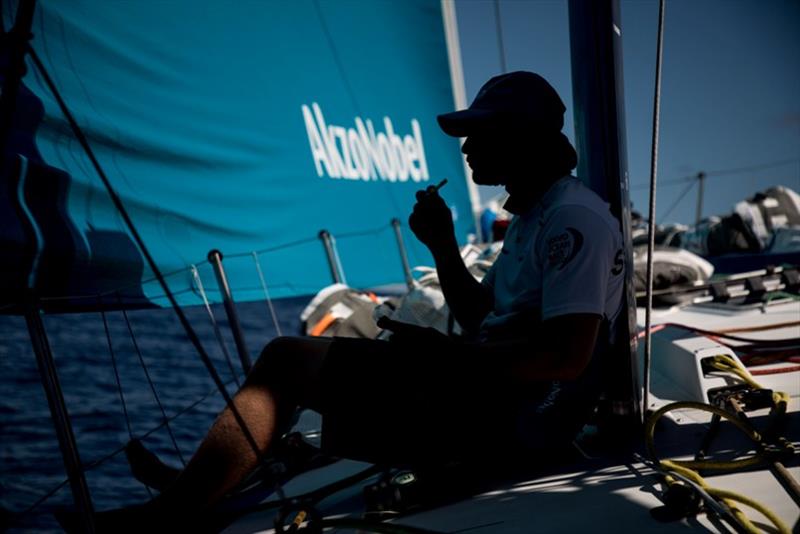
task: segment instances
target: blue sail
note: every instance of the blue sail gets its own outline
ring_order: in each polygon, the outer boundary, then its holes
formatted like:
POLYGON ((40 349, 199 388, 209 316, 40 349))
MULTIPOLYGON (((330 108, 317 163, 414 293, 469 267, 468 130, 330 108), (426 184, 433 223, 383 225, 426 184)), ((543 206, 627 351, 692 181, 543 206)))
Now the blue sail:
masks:
MULTIPOLYGON (((434 0, 310 2, 93 2, 40 0, 37 4, 31 44, 84 133, 170 287, 184 305, 201 303, 192 264, 213 301, 219 297, 205 254, 219 248, 237 301, 263 299, 261 273, 273 298, 312 293, 331 281, 319 233, 323 228, 334 236, 348 284, 368 288, 404 280, 390 219, 406 220, 417 190, 449 178, 442 194, 453 210, 457 234, 463 243, 475 229, 458 142, 439 132, 434 116, 454 107, 441 5, 434 0)), ((32 287, 47 309, 88 309, 113 300, 121 305, 165 305, 160 287, 41 76, 29 60, 15 111, 14 125, 3 161, 0 200, 0 249, 5 257, 0 274, 0 307, 13 305, 23 288, 32 287)), ((431 262, 424 248, 405 233, 412 264, 431 262)), ((12 22, 17 2, 3 2, 4 29, 12 22)))

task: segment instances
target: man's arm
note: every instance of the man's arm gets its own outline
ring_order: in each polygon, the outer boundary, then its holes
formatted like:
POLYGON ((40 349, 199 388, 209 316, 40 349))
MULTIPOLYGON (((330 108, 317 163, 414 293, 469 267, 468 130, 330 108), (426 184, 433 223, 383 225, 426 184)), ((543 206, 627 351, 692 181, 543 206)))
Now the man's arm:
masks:
POLYGON ((451 212, 437 192, 430 189, 417 193, 417 202, 409 219, 409 226, 420 241, 427 246, 433 255, 440 284, 447 304, 461 327, 468 332, 477 332, 481 323, 492 308, 492 296, 488 289, 480 284, 467 269, 461 257, 455 235, 451 212))
POLYGON ((476 280, 466 267, 461 257, 457 244, 453 238, 453 244, 439 249, 431 249, 436 266, 438 276, 444 296, 449 308, 462 328, 466 331, 472 333, 478 332, 482 321, 492 309, 493 299, 489 289, 476 280))
POLYGON ((532 338, 506 340, 481 344, 482 349, 495 358, 509 358, 510 366, 502 366, 509 370, 510 376, 506 377, 511 383, 520 383, 525 384, 540 380, 574 380, 585 370, 591 360, 602 319, 600 315, 585 313, 578 313, 559 316, 543 321, 532 338))
POLYGON ((541 310, 542 320, 526 338, 537 341, 526 350, 522 341, 520 346, 508 349, 517 351, 520 359, 511 366, 518 379, 526 381, 542 379, 575 379, 583 372, 590 361, 607 307, 609 284, 612 277, 621 276, 621 271, 615 271, 614 257, 618 252, 619 241, 615 229, 594 211, 582 205, 568 204, 548 213, 531 252, 531 261, 535 261, 541 270, 541 310))

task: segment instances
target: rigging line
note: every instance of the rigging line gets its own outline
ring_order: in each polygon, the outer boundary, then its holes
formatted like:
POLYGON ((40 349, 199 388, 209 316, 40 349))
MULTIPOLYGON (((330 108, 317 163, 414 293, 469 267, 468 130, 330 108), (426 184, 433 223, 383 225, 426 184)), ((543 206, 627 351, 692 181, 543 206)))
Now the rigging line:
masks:
POLYGON ((648 251, 646 274, 645 344, 644 351, 643 401, 642 414, 646 414, 649 404, 651 353, 652 348, 651 339, 651 325, 653 286, 653 252, 655 244, 655 229, 656 193, 660 107, 661 75, 662 67, 665 0, 660 0, 657 39, 657 49, 653 114, 652 144, 649 194, 648 251))
MULTIPOLYGON (((659 181, 659 187, 667 187, 685 184, 688 182, 693 183, 697 179, 697 175, 695 173, 694 175, 668 180, 659 181)), ((630 189, 633 190, 640 190, 649 189, 650 185, 648 181, 648 183, 632 185, 630 189)))
MULTIPOLYGON (((169 417, 168 422, 171 422, 175 420, 179 417, 189 412, 216 392, 218 392, 218 388, 211 388, 208 392, 197 399, 187 406, 175 413, 173 416, 169 417)), ((162 422, 140 436, 140 440, 148 437, 163 427, 165 423, 162 422)), ((233 383, 233 379, 226 382, 226 385, 233 383)))
MULTIPOLYGON (((106 314, 105 311, 101 310, 101 314, 110 354, 118 391, 122 406, 125 420, 130 440, 134 440, 134 435, 132 429, 129 414, 124 396, 114 350, 111 337, 106 314)), ((153 494, 151 490, 146 484, 142 484, 152 500, 153 494)), ((82 470, 85 472, 86 468, 82 466, 82 470)))
POLYGON ((391 224, 387 225, 383 225, 379 227, 366 230, 349 232, 335 234, 338 239, 345 239, 357 237, 361 237, 373 235, 378 235, 384 232, 389 228, 391 228, 391 224))
MULTIPOLYGON (((311 291, 317 291, 321 288, 317 285, 310 284, 293 284, 287 281, 287 282, 271 284, 271 287, 276 288, 276 287, 287 288, 294 290, 297 288, 305 288, 311 291)), ((231 288, 237 291, 248 292, 255 291, 261 289, 260 284, 255 284, 251 285, 238 285, 231 288)), ((219 294, 219 291, 212 288, 207 292, 210 294, 219 294)))
MULTIPOLYGON (((274 252, 293 247, 311 243, 315 243, 319 240, 318 236, 300 239, 282 244, 255 250, 251 252, 243 252, 228 254, 226 252, 226 258, 239 258, 252 255, 253 253, 264 254, 274 252)), ((382 226, 366 230, 339 234, 338 237, 348 238, 374 234, 375 235, 385 231, 390 226, 382 225, 382 226)), ((199 265, 208 263, 207 259, 194 264, 199 265)))
POLYGON ((785 328, 795 326, 800 326, 800 321, 788 321, 786 322, 763 325, 748 326, 722 329, 716 331, 721 334, 726 334, 744 332, 753 332, 766 331, 785 328))
MULTIPOLYGON (((69 65, 69 69, 78 83, 85 97, 85 100, 93 112, 104 122, 103 126, 108 129, 114 131, 114 138, 118 140, 121 136, 120 129, 115 122, 110 119, 102 110, 95 106, 93 99, 78 71, 73 60, 70 47, 65 44, 69 42, 65 34, 64 21, 63 17, 59 17, 59 27, 64 45, 63 51, 69 65)), ((128 186, 132 185, 120 166, 117 157, 117 149, 111 150, 111 160, 117 173, 128 186)))
MULTIPOLYGON (((39 297, 39 301, 44 302, 55 302, 69 300, 100 299, 121 294, 127 289, 141 288, 142 286, 159 281, 155 276, 141 281, 128 284, 99 293, 88 295, 71 295, 52 297, 39 297)), ((166 278, 174 276, 178 274, 185 273, 189 267, 183 267, 161 275, 166 278)), ((173 296, 187 293, 191 291, 190 289, 181 289, 183 290, 172 291, 173 296)), ((137 296, 137 298, 147 303, 152 303, 147 297, 137 296)), ((166 294, 152 296, 152 299, 166 298, 166 294)))
POLYGON ((681 192, 675 200, 661 217, 662 223, 672 212, 680 203, 687 194, 694 188, 695 184, 694 182, 690 182, 681 192))
POLYGON ((179 459, 185 468, 186 463, 179 447, 177 441, 169 424, 166 412, 157 392, 155 385, 151 377, 135 336, 126 310, 122 308, 122 313, 125 320, 130 337, 139 361, 157 405, 162 415, 165 426, 179 459))
POLYGON ((74 133, 90 160, 98 176, 103 183, 112 201, 135 241, 141 253, 145 258, 149 267, 156 277, 178 318, 204 364, 209 374, 222 395, 236 422, 257 458, 261 458, 261 450, 232 399, 199 338, 180 307, 134 224, 122 202, 99 163, 86 137, 67 106, 34 49, 29 44, 28 52, 57 102, 60 109, 68 121, 74 133))
MULTIPOLYGON (((796 158, 792 158, 762 163, 744 167, 725 169, 705 172, 705 177, 712 176, 721 176, 761 170, 785 166, 791 163, 799 163, 800 159, 796 158)), ((698 173, 693 174, 673 179, 660 181, 658 186, 677 185, 683 183, 696 181, 698 173)), ((650 185, 646 183, 644 184, 636 184, 631 186, 631 190, 646 189, 650 185)))
POLYGON ((326 39, 338 71, 347 93, 356 112, 360 115, 362 114, 353 88, 348 78, 345 74, 346 70, 335 45, 334 41, 320 7, 318 0, 314 0, 313 3, 318 16, 323 33, 326 39))
POLYGON ((225 343, 211 307, 203 284, 196 266, 192 263, 191 268, 192 274, 205 306, 211 322, 215 336, 222 350, 234 381, 236 382, 237 388, 241 387, 240 381, 236 372, 231 358, 225 343))
MULTIPOLYGON (((116 293, 121 289, 125 289, 129 287, 136 287, 140 284, 131 284, 124 287, 100 293, 88 295, 74 295, 51 297, 40 297, 39 301, 45 303, 57 303, 72 300, 98 300, 116 293)), ((136 301, 142 305, 140 309, 162 309, 158 306, 153 304, 153 300, 166 299, 166 294, 160 294, 149 297, 145 297, 140 295, 135 296, 136 301)), ((288 288, 297 293, 301 287, 309 291, 317 291, 320 286, 308 284, 294 284, 287 282, 271 284, 273 288, 277 287, 288 288)), ((180 290, 172 291, 173 295, 197 294, 193 288, 186 288, 180 290)), ((260 289, 260 285, 251 285, 249 286, 236 286, 236 290, 247 291, 260 289)), ((0 305, 0 312, 6 309, 14 308, 18 304, 12 303, 0 305)), ((151 280, 144 283, 151 283, 156 280, 151 280)), ((188 266, 186 269, 182 269, 181 272, 188 270, 188 266)), ((312 241, 318 241, 317 237, 312 241)), ((203 265, 200 262, 195 265, 203 265)), ((213 288, 210 292, 214 293, 213 288)))
MULTIPOLYGON (((362 470, 343 478, 301 494, 292 496, 291 501, 295 503, 304 503, 315 504, 330 496, 359 482, 382 472, 385 468, 378 465, 372 464, 362 470)), ((244 509, 242 515, 247 514, 272 510, 283 507, 291 503, 286 499, 279 499, 258 503, 244 509)))
POLYGON ((255 250, 252 254, 253 255, 254 261, 265 297, 275 330, 278 336, 282 336, 282 332, 277 317, 269 291, 264 278, 259 259, 258 254, 255 250))
POLYGON ((13 527, 19 523, 24 517, 30 514, 69 483, 69 478, 65 479, 38 499, 26 509, 18 513, 14 514, 9 524, 5 525, 9 528, 13 527))
MULTIPOLYGON (((139 282, 133 283, 122 286, 100 293, 89 295, 73 295, 53 297, 40 297, 41 302, 56 302, 60 301, 94 299, 117 295, 127 289, 139 287, 148 283, 158 282, 158 277, 154 276, 139 282)), ((306 244, 318 242, 318 237, 314 236, 289 242, 282 244, 257 250, 253 252, 245 252, 226 254, 226 258, 238 258, 250 256, 254 253, 263 254, 274 252, 306 244)), ((364 231, 345 233, 337 236, 344 239, 369 235, 377 235, 385 231, 390 226, 383 226, 364 231)), ((183 267, 161 274, 166 278, 190 271, 192 267, 183 267)), ((154 296, 150 299, 142 298, 142 302, 150 303, 152 299, 168 298, 167 293, 154 296)), ((188 294, 192 289, 172 291, 172 295, 188 294)), ((208 264, 208 259, 203 259, 192 265, 197 266, 208 264)), ((6 306, 12 307, 13 303, 6 306)), ((0 311, 5 308, 0 307, 0 311)))
POLYGON ((503 74, 507 72, 506 55, 506 50, 504 45, 501 16, 500 5, 500 0, 494 0, 494 8, 496 32, 498 44, 498 49, 501 71, 503 74))
MULTIPOLYGON (((102 300, 107 297, 116 292, 112 290, 113 291, 86 295, 74 295, 51 297, 42 297, 37 300, 42 303, 56 303, 73 300, 79 301, 84 300, 102 300)), ((166 295, 161 294, 148 297, 140 295, 128 295, 132 297, 130 303, 132 304, 134 300, 141 305, 141 309, 149 308, 150 309, 160 309, 159 306, 153 304, 153 300, 165 299, 166 295)), ((173 291, 173 295, 180 295, 194 292, 190 287, 182 290, 173 291)), ((129 287, 135 287, 132 285, 129 287)))
MULTIPOLYGON (((116 295, 128 288, 135 288, 158 281, 157 277, 153 276, 140 282, 132 283, 99 293, 88 295, 72 295, 52 297, 39 297, 41 302, 56 302, 74 300, 95 299, 116 295)), ((259 254, 265 254, 306 244, 317 243, 319 238, 315 236, 289 242, 282 244, 253 251, 259 254)), ((346 233, 338 237, 348 238, 380 233, 386 230, 385 226, 366 231, 346 233)), ((161 274, 166 278, 190 271, 190 267, 183 267, 161 274)), ((166 292, 149 298, 143 297, 137 297, 144 303, 151 304, 153 299, 159 299, 168 298, 166 292)), ((242 252, 238 253, 226 254, 226 258, 238 258, 251 256, 254 252, 242 252)), ((172 290, 172 295, 179 295, 193 292, 192 289, 172 290)), ((208 264, 207 259, 203 259, 192 265, 197 266, 208 264)), ((281 284, 273 284, 273 287, 295 287, 288 283, 281 284)), ((8 304, 0 308, 0 311, 14 306, 14 304, 8 304)), ((257 285, 242 289, 258 289, 257 285)), ((317 286, 302 286, 313 290, 317 286)))
POLYGON ((129 437, 132 441, 134 436, 124 395, 118 370, 115 353, 109 331, 106 314, 104 310, 101 310, 101 315, 106 336, 117 386, 117 388, 119 395, 128 432, 129 437))
MULTIPOLYGON (((314 237, 304 238, 278 245, 261 249, 254 251, 260 254, 273 252, 295 247, 305 244, 314 243, 318 242, 318 237, 315 235, 314 237)), ((226 258, 232 258, 249 256, 252 252, 239 252, 241 253, 226 254, 226 258)), ((209 262, 206 259, 196 265, 201 265, 209 262)))
POLYGON ((790 163, 795 163, 800 162, 800 159, 796 158, 792 158, 790 159, 780 160, 749 166, 713 171, 705 172, 706 176, 718 176, 748 172, 783 166, 787 165, 790 163))
POLYGON ((778 347, 791 346, 799 341, 800 338, 790 338, 768 339, 751 338, 731 335, 722 331, 708 330, 692 326, 677 323, 667 322, 652 327, 650 331, 653 333, 668 327, 678 328, 695 333, 714 338, 725 339, 742 343, 749 343, 762 346, 778 347))
MULTIPOLYGON (((358 103, 355 91, 347 75, 347 71, 342 60, 322 11, 319 0, 313 0, 314 7, 324 35, 338 71, 354 109, 358 115, 363 116, 364 114, 358 103)), ((388 197, 393 207, 395 213, 400 213, 400 208, 393 193, 389 182, 380 180, 379 183, 383 184, 385 193, 388 197)))

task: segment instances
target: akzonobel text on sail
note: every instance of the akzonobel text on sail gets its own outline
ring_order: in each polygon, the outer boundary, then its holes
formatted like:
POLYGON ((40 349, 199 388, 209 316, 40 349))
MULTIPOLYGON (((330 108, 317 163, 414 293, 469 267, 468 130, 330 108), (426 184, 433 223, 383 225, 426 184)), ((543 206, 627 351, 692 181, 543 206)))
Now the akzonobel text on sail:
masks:
POLYGON ((315 102, 310 107, 306 105, 301 106, 313 158, 318 176, 326 175, 331 178, 369 181, 379 179, 394 182, 404 182, 410 179, 415 182, 428 181, 429 177, 420 126, 416 119, 411 120, 412 133, 402 137, 396 134, 390 117, 384 117, 383 122, 385 132, 376 132, 371 120, 362 120, 360 116, 355 118, 355 127, 348 128, 326 124, 320 105, 315 102))

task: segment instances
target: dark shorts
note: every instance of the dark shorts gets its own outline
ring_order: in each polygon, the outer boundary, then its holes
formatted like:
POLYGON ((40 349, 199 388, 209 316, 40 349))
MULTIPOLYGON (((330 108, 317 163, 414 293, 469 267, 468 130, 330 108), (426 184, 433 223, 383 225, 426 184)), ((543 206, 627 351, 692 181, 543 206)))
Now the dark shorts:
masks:
POLYGON ((322 375, 322 398, 323 412, 322 447, 332 455, 391 465, 419 465, 482 457, 487 455, 520 453, 539 442, 546 445, 561 445, 573 435, 574 425, 568 417, 541 417, 548 414, 559 413, 561 398, 553 396, 553 382, 527 385, 524 390, 511 384, 501 358, 478 356, 471 345, 459 345, 421 348, 415 345, 364 339, 335 338, 324 363, 322 375))

